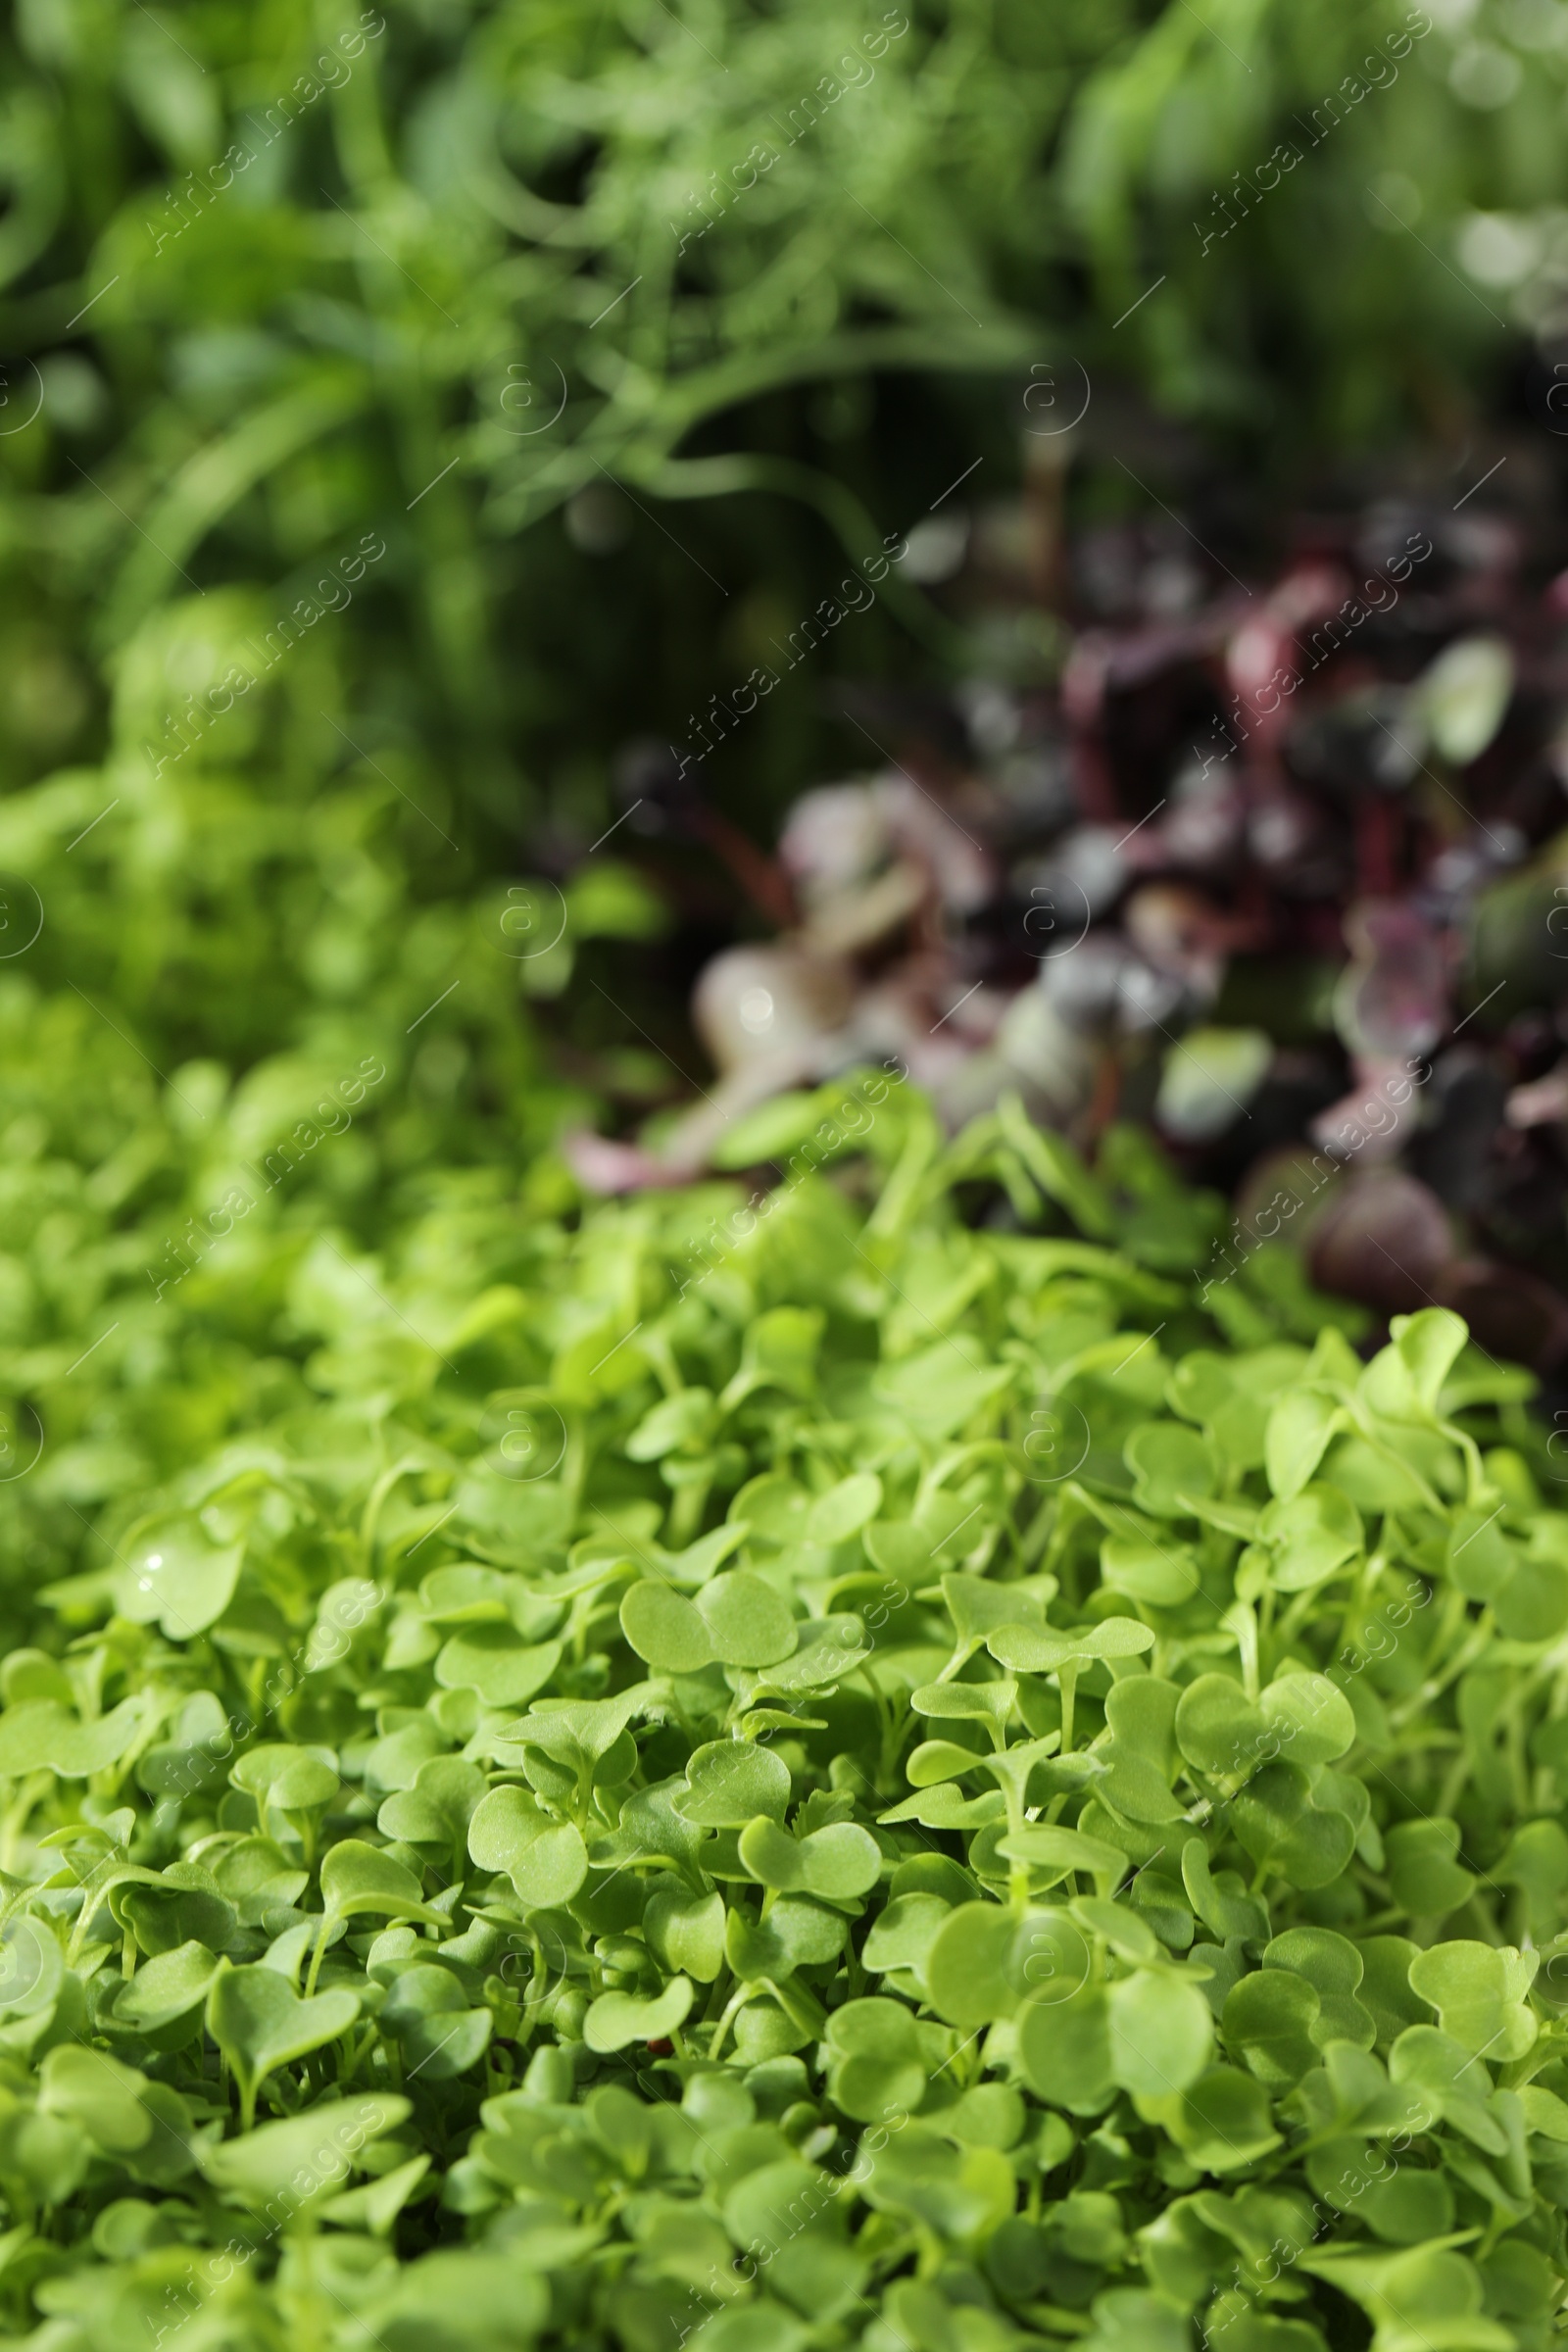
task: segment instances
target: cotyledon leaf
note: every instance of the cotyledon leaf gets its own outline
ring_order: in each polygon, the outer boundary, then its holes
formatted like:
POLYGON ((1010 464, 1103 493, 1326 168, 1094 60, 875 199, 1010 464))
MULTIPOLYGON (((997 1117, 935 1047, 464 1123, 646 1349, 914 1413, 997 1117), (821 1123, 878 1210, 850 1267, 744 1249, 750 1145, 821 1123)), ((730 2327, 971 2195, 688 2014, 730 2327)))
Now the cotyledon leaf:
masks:
POLYGON ((262 2125, 242 2135, 204 2147, 200 2156, 201 2170, 220 2191, 260 2212, 284 2196, 292 2213, 306 2212, 342 2185, 370 2143, 396 2129, 411 2112, 411 2102, 400 2094, 377 2093, 321 2102, 301 2114, 262 2125))
POLYGON ((287 1978, 272 1969, 251 1965, 220 1970, 207 1993, 207 2024, 241 2084, 243 2121, 250 2122, 260 2086, 269 2074, 340 2037, 353 2024, 359 2012, 359 1996, 348 1987, 338 1987, 302 2000, 287 1978))
POLYGON ((739 1569, 719 1575, 701 1589, 694 1603, 662 1582, 644 1578, 629 1589, 620 1605, 620 1624, 634 1651, 656 1669, 672 1673, 694 1673, 712 1663, 758 1668, 776 1666, 793 1654, 799 1641, 795 1620, 772 1587, 761 1578, 739 1569))
POLYGON ((468 1853, 479 1868, 504 1874, 525 1904, 552 1908, 570 1900, 586 1879, 589 1858, 580 1834, 573 1824, 560 1821, 544 1810, 529 1791, 508 1784, 493 1789, 478 1803, 467 1827, 468 1853))
POLYGON ((146 1718, 142 1701, 132 1696, 104 1716, 84 1722, 59 1701, 45 1698, 24 1701, 0 1714, 0 1777, 13 1778, 43 1768, 70 1779, 85 1779, 113 1764, 132 1746, 146 1718))

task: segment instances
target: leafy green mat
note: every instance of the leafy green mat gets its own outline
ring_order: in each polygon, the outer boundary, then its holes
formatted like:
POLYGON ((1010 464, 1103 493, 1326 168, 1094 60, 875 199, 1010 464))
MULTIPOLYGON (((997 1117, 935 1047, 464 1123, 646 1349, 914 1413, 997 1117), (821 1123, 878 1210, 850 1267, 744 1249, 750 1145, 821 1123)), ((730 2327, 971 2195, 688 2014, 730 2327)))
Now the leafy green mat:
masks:
MULTIPOLYGON (((1218 1204, 1184 1194, 1138 1136, 1113 1133, 1093 1175, 1008 1106, 947 1146, 912 1093, 872 1075, 770 1112, 785 1174, 766 1198, 724 1183, 577 1214, 543 1179, 456 1178, 373 1258, 310 1235, 251 1303, 250 1391, 188 1403, 167 1486, 110 1499, 86 1569, 42 1587, 34 1641, 0 1667, 5 1920, 0 1936, 0 2283, 11 2329, 43 2348, 620 2344, 629 2352, 783 2352, 863 2338, 872 2352, 990 2352, 1040 2339, 1152 2351, 1298 2352, 1373 2339, 1381 2352, 1545 2345, 1562 2284, 1568 2106, 1558 1932, 1568 1881, 1558 1775, 1568 1772, 1568 1524, 1525 1376, 1490 1362, 1443 1309, 1400 1320, 1368 1363, 1277 1250, 1197 1293, 1218 1204), (1002 1188, 1023 1231, 968 1221, 1002 1188)), ((222 1320, 218 1257, 157 1309, 185 1339, 222 1320)), ((14 1545, 59 1501, 8 1486, 14 1545)))

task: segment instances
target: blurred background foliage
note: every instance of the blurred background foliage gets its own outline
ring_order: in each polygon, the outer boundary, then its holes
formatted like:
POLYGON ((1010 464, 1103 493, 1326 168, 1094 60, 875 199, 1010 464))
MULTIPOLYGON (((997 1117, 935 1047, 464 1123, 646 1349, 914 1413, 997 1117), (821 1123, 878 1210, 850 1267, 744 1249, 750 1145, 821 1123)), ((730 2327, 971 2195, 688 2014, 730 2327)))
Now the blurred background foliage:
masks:
MULTIPOLYGON (((1568 38, 1560 0, 1508 0, 1443 18, 1359 4, 1304 14, 1268 0, 1038 8, 1023 0, 953 0, 847 14, 830 0, 459 5, 17 0, 6 36, 0 242, 10 428, 0 438, 7 785, 75 762, 102 763, 122 801, 88 854, 106 879, 128 858, 164 860, 146 985, 180 958, 188 893, 232 917, 235 877, 272 849, 235 843, 232 793, 298 809, 345 792, 364 817, 337 822, 433 896, 451 897, 529 842, 583 850, 613 816, 608 762, 629 733, 674 736, 811 609, 844 561, 909 527, 977 454, 1016 482, 1028 387, 1076 362, 1096 388, 1081 499, 1144 503, 1093 434, 1156 411, 1195 429, 1166 466, 1298 484, 1336 457, 1463 432, 1511 389, 1568 287, 1562 127, 1568 38), (388 557, 265 688, 185 753, 171 813, 146 778, 181 710, 370 531, 388 557), (1289 139, 1302 159, 1268 189, 1268 159, 1289 139)), ((789 683, 717 783, 759 833, 826 750, 816 676, 789 683)), ((962 636, 895 573, 853 648, 860 675, 964 664, 962 636)), ((299 985, 299 893, 274 893, 278 980, 196 1007, 231 1052, 277 1033, 270 988, 299 985)))

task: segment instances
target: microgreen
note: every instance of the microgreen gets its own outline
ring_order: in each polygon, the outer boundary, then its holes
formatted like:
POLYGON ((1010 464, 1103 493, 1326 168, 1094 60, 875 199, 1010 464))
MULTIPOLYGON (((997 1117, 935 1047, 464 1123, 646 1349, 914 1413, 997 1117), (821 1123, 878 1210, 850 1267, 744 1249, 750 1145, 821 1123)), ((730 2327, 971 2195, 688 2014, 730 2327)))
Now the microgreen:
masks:
POLYGON ((285 1405, 101 1508, 102 1562, 49 1587, 4 1675, 0 1973, 0 2296, 50 2350, 306 2328, 330 2346, 591 2340, 792 2352, 864 2335, 869 2352, 996 2352, 1039 2338, 1314 2352, 1362 2310, 1379 2352, 1540 2342, 1563 2294, 1558 2209, 1568 2187, 1568 1841, 1561 1831, 1568 1518, 1542 1497, 1548 1460, 1520 1377, 1489 1364, 1444 1308, 1400 1319, 1357 1354, 1339 1310, 1259 1283, 1244 1347, 1144 1243, 1156 1165, 1143 1152, 1136 1199, 1066 1151, 1022 1152, 1015 1108, 934 1148, 914 1107, 890 1105, 876 1149, 896 1178, 859 1206, 823 1174, 788 1188, 701 1286, 684 1285, 680 1196, 554 1222, 489 1192, 459 1227, 436 1211, 372 1277, 405 1331, 397 1350, 364 1348, 323 1269, 292 1295, 331 1399, 285 1405), (1042 1175, 1036 1219, 1086 1211, 1087 1238, 966 1226, 953 1194, 1004 1151, 1042 1175), (560 1455, 531 1477, 493 1438, 517 1394, 561 1420, 560 1455), (1055 1477, 1027 1445, 1042 1403, 1088 1434, 1055 1477), (512 1268, 507 1309, 472 1310, 496 1265, 512 1268))

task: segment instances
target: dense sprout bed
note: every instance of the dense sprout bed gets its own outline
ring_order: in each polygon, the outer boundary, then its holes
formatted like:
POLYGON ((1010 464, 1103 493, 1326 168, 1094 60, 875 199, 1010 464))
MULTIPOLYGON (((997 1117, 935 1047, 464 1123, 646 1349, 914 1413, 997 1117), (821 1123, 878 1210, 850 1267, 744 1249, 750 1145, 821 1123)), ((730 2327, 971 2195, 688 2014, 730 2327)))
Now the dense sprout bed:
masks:
POLYGON ((1446 1309, 1396 1319, 1379 1348, 1268 1250, 1198 1299, 1215 1203, 1175 1190, 1146 1143, 1113 1131, 1092 1175, 1010 1106, 948 1144, 912 1094, 874 1077, 848 1091, 767 1196, 721 1184, 573 1215, 486 1183, 442 1200, 373 1259, 319 1235, 287 1258, 271 1371, 246 1435, 191 1438, 165 1490, 108 1503, 88 1564, 11 1607, 37 1620, 0 1671, 4 1928, 0 1961, 0 2283, 10 2330, 52 2352, 159 2347, 503 2347, 538 2340, 657 2352, 783 2352, 864 2339, 870 2352, 994 2352, 1039 2340, 1169 2352, 1200 2338, 1232 2351, 1496 2352, 1548 2341, 1562 2285, 1568 2107, 1557 1937, 1568 1883, 1559 1775, 1568 1773, 1568 1530, 1524 1377, 1484 1357, 1446 1309))

